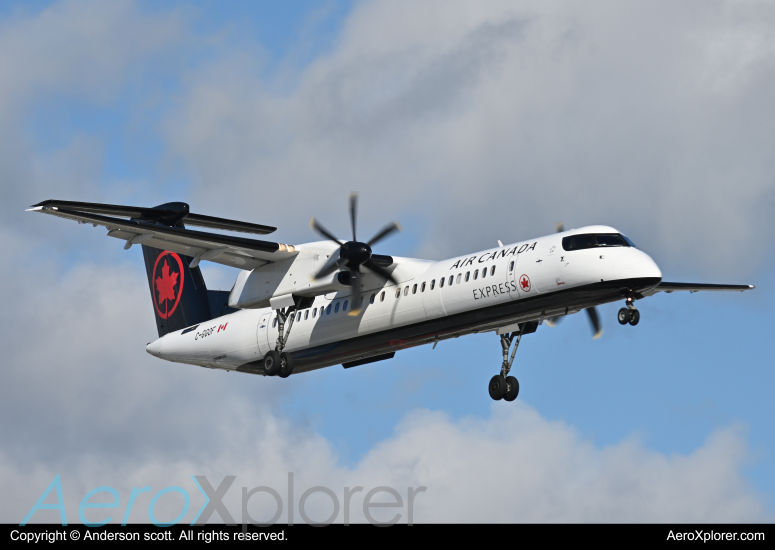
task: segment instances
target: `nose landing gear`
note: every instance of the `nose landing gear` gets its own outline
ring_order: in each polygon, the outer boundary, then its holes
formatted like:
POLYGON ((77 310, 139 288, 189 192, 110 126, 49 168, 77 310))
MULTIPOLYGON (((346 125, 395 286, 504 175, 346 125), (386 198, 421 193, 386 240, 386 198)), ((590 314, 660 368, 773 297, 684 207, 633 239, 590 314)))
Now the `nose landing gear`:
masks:
POLYGON ((624 325, 629 323, 632 327, 638 324, 640 317, 639 311, 634 306, 632 297, 627 297, 626 304, 626 308, 621 308, 618 312, 617 318, 620 325, 624 325))

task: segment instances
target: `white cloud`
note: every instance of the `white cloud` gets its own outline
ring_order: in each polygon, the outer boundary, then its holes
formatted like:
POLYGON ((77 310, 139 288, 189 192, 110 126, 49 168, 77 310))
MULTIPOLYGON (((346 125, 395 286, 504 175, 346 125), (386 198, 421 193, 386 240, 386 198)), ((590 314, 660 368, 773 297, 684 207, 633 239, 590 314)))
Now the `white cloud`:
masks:
MULTIPOLYGON (((78 503, 87 492, 100 484, 114 486, 122 496, 121 508, 112 516, 120 522, 132 486, 151 486, 154 490, 138 500, 130 521, 146 522, 150 497, 165 486, 182 485, 191 496, 191 507, 184 521, 191 522, 204 501, 189 476, 204 474, 215 488, 227 474, 238 476, 223 502, 234 518, 241 522, 241 487, 270 486, 280 494, 286 511, 280 521, 287 522, 287 475, 293 471, 295 521, 300 524, 298 499, 307 488, 322 485, 331 489, 343 505, 345 487, 364 486, 364 491, 353 497, 350 509, 351 522, 365 522, 362 507, 364 494, 376 486, 392 486, 406 499, 408 487, 428 487, 414 499, 414 522, 750 522, 771 520, 761 497, 755 494, 739 471, 749 456, 740 428, 727 428, 714 432, 703 446, 688 455, 665 455, 647 450, 632 438, 602 449, 583 439, 565 423, 548 421, 527 405, 506 408, 494 405, 492 417, 451 420, 442 413, 419 410, 409 413, 390 438, 375 445, 353 469, 339 465, 328 441, 262 410, 260 425, 229 414, 216 429, 228 435, 214 453, 209 449, 214 431, 197 430, 198 441, 185 455, 155 454, 142 460, 108 459, 84 452, 78 461, 63 467, 41 461, 20 465, 4 457, 0 464, 5 499, 0 512, 5 522, 19 522, 57 473, 61 475, 69 521, 76 521, 78 503)), ((332 514, 331 499, 319 495, 310 499, 305 508, 309 517, 320 521, 332 514)), ((263 521, 275 514, 275 503, 265 495, 252 500, 249 509, 253 517, 263 521)), ((161 500, 155 512, 160 519, 171 519, 180 512, 181 500, 161 500)), ((38 512, 35 521, 56 520, 56 512, 38 512)), ((383 521, 398 511, 407 522, 406 500, 403 507, 380 517, 383 521)), ((227 407, 222 413, 238 412, 239 407, 227 407)))
POLYGON ((758 265, 751 253, 768 241, 773 231, 773 181, 770 91, 775 57, 767 32, 775 21, 775 8, 763 2, 681 5, 669 3, 464 2, 402 2, 374 1, 356 5, 333 51, 298 69, 296 85, 267 81, 253 64, 236 62, 232 53, 191 71, 180 110, 164 124, 171 150, 188 164, 195 183, 195 203, 280 226, 284 239, 302 241, 312 238, 303 222, 313 213, 345 232, 344 200, 351 189, 361 190, 365 233, 393 217, 422 218, 408 227, 421 238, 419 253, 438 258, 491 244, 494 238, 514 240, 551 231, 556 220, 564 219, 567 227, 603 222, 618 226, 662 261, 701 272, 741 276, 758 265))

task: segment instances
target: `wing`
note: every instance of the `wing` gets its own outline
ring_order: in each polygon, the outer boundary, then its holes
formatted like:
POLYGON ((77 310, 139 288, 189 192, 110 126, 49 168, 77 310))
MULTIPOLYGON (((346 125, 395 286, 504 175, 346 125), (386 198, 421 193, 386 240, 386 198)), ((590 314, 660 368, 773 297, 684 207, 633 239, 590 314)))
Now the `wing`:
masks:
POLYGON ((756 288, 752 285, 737 285, 715 284, 692 283, 662 282, 658 285, 647 292, 643 293, 645 296, 654 294, 658 292, 663 292, 670 293, 676 291, 687 291, 691 292, 706 291, 746 291, 756 288))
MULTIPOLYGON (((44 205, 36 205, 30 210, 107 228, 109 236, 127 241, 126 248, 139 243, 193 257, 192 267, 197 266, 200 260, 206 260, 241 269, 253 269, 270 262, 280 261, 297 255, 298 251, 291 245, 199 231, 157 224, 139 220, 129 220, 61 207, 44 205)), ((227 222, 232 220, 210 219, 227 222)), ((133 207, 126 207, 133 210, 139 210, 133 207)), ((123 215, 132 215, 133 211, 123 215)))
POLYGON ((40 207, 52 207, 79 212, 138 219, 142 221, 158 221, 170 217, 178 217, 183 216, 184 223, 188 226, 194 226, 256 234, 268 234, 276 231, 275 227, 191 213, 186 203, 170 203, 161 207, 152 208, 57 200, 47 200, 33 206, 33 209, 40 207), (176 210, 164 207, 177 206, 176 210))

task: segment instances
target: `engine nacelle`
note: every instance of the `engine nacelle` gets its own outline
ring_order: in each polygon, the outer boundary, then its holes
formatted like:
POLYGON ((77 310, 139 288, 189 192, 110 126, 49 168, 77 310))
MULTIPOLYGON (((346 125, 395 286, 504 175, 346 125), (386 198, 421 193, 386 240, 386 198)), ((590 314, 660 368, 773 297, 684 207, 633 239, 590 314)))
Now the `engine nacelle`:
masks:
POLYGON ((270 263, 250 271, 242 271, 238 276, 234 286, 229 295, 229 307, 241 309, 269 307, 272 298, 291 294, 304 297, 312 297, 342 290, 349 288, 345 273, 335 272, 319 280, 312 280, 312 275, 319 270, 336 247, 327 243, 314 243, 319 246, 304 245, 297 247, 299 254, 295 257, 282 262, 270 263))

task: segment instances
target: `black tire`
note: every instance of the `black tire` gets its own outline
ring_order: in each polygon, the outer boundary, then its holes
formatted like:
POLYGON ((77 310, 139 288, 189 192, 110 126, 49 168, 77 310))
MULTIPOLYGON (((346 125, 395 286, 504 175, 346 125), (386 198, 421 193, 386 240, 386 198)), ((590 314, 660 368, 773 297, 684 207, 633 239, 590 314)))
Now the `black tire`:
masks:
POLYGON ((506 379, 501 375, 496 375, 490 380, 489 387, 489 391, 490 397, 494 400, 501 400, 506 394, 507 388, 506 379))
POLYGON ((517 379, 511 375, 506 378, 507 389, 506 393, 503 399, 509 402, 514 401, 517 397, 519 393, 519 383, 517 379))
POLYGON ((630 313, 629 309, 625 308, 621 308, 618 312, 617 318, 620 325, 624 325, 628 323, 630 320, 630 313))
POLYGON ((268 352, 265 356, 263 361, 264 365, 264 374, 268 376, 274 376, 280 371, 281 367, 281 360, 280 353, 274 350, 268 352))
POLYGON ((640 315, 638 310, 632 310, 630 316, 629 323, 632 327, 638 324, 640 317, 640 315))
POLYGON ((277 375, 281 378, 286 378, 291 375, 294 365, 294 361, 292 355, 286 353, 282 353, 280 363, 281 367, 277 375))

